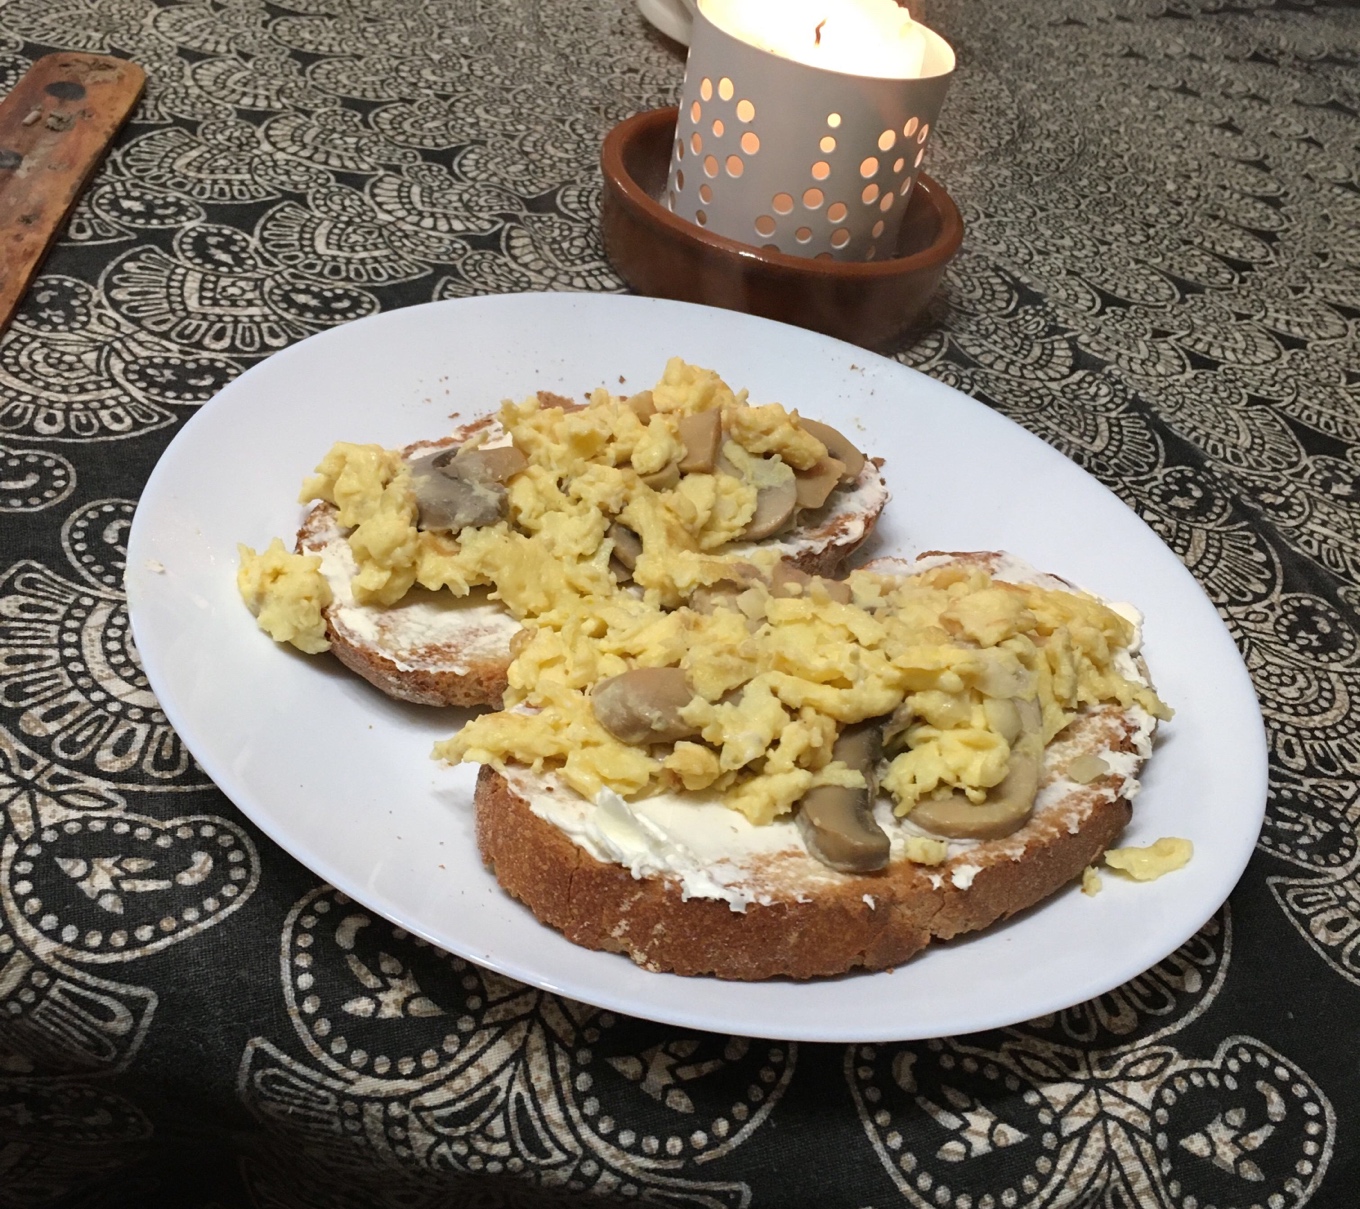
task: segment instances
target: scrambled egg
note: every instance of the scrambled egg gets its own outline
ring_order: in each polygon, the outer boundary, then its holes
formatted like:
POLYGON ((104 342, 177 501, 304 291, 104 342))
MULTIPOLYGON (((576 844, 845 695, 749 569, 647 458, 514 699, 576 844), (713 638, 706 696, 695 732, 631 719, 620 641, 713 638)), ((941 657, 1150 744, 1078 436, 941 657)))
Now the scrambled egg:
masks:
MULTIPOLYGON (((359 603, 394 605, 414 584, 462 595, 482 584, 526 627, 516 646, 503 710, 476 718, 435 750, 445 760, 551 767, 587 799, 607 788, 627 798, 669 788, 712 792, 757 824, 786 815, 814 786, 863 786, 863 775, 832 758, 838 732, 848 724, 892 715, 898 736, 883 783, 904 815, 923 799, 961 792, 977 803, 1006 777, 1013 749, 1042 748, 1086 706, 1111 701, 1170 717, 1154 691, 1121 675, 1116 662, 1135 638, 1130 622, 1089 595, 995 581, 983 570, 951 564, 905 578, 862 571, 849 575, 850 602, 833 599, 823 581, 777 591, 768 577, 774 559, 744 552, 745 588, 702 610, 690 604, 695 590, 733 579, 735 559, 723 553, 752 520, 758 490, 821 463, 828 449, 779 404, 751 406, 712 372, 673 359, 648 400, 616 398, 599 389, 585 408, 544 407, 537 398, 503 405, 498 419, 528 465, 509 481, 506 519, 453 534, 420 530, 410 470, 398 454, 372 446, 336 444, 301 494, 335 504, 359 567, 352 589, 359 603), (638 667, 681 667, 695 696, 681 714, 696 736, 663 748, 623 744, 596 720, 588 693, 598 682, 638 667), (724 468, 652 486, 644 482, 685 456, 678 420, 717 408, 722 416, 724 468), (642 539, 629 587, 621 587, 610 567, 616 521, 642 539), (1017 731, 1016 701, 1038 703, 1039 733, 1017 731)), ((242 549, 241 590, 270 634, 308 650, 325 649, 319 613, 329 595, 312 559, 289 556, 277 541, 263 556, 242 549)), ((922 839, 910 858, 930 865, 946 858, 943 843, 922 839)))
POLYGON ((248 546, 238 545, 240 565, 237 577, 238 590, 262 629, 278 641, 291 643, 307 653, 320 653, 330 649, 322 611, 332 600, 331 589, 319 571, 320 557, 292 554, 285 550, 280 539, 275 538, 266 550, 258 554, 248 546))
POLYGON ((615 544, 606 534, 615 519, 639 535, 645 550, 632 575, 651 606, 675 606, 696 588, 716 582, 730 572, 731 560, 714 553, 741 537, 755 512, 758 490, 779 475, 814 465, 827 454, 824 444, 797 426, 796 417, 777 404, 752 408, 713 373, 675 358, 643 408, 598 388, 587 407, 575 410, 543 405, 537 397, 501 406, 500 424, 530 465, 509 483, 509 516, 498 524, 464 530, 458 535, 421 529, 411 471, 398 452, 371 445, 336 443, 304 485, 299 500, 333 503, 359 567, 351 588, 359 605, 396 605, 414 585, 464 596, 476 585, 491 586, 495 597, 519 620, 577 608, 580 600, 612 597, 618 589, 608 563, 615 544), (686 453, 677 428, 678 418, 713 409, 721 410, 731 473, 687 473, 671 487, 656 490, 642 480, 673 464, 686 453))
POLYGON ((1105 864, 1137 881, 1150 881, 1181 868, 1188 863, 1193 854, 1193 844, 1187 838, 1163 837, 1146 847, 1128 847, 1108 850, 1104 855, 1105 864))
POLYGON ((1006 777, 1013 745, 1026 740, 1008 728, 997 702, 1032 699, 1042 707, 1039 743, 1046 744, 1086 705, 1110 700, 1170 716, 1152 689, 1122 677, 1113 660, 1134 638, 1130 623, 1091 596, 995 581, 982 569, 949 565, 904 578, 857 571, 848 576, 854 600, 839 604, 817 582, 798 596, 777 595, 759 581, 736 598, 734 606, 703 613, 686 606, 666 611, 624 593, 535 618, 511 670, 505 710, 475 719, 435 750, 445 759, 560 767, 564 780, 589 799, 606 787, 626 797, 666 788, 715 791, 754 822, 765 823, 788 812, 809 789, 822 784, 856 785, 859 774, 832 760, 831 748, 844 725, 894 714, 902 719, 900 750, 882 781, 904 815, 921 799, 961 790, 977 802, 1006 777), (621 743, 595 719, 588 696, 592 686, 632 667, 683 668, 696 695, 682 713, 704 742, 680 742, 667 753, 621 743))
POLYGON ((942 864, 948 859, 948 843, 942 839, 907 834, 904 838, 905 858, 912 863, 930 866, 942 864))

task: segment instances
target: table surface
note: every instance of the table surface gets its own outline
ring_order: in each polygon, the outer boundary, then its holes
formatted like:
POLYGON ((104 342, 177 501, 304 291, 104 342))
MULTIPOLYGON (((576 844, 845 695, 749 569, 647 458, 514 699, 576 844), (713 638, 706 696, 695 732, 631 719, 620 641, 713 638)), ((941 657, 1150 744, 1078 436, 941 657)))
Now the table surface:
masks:
POLYGON ((1141 514, 1196 574, 1239 643, 1263 704, 1272 786, 1263 837, 1239 888, 1190 943, 1141 977, 1098 1000, 1007 1030, 905 1045, 799 1045, 697 1034, 603 1013, 441 958, 374 918, 363 946, 315 924, 334 891, 254 830, 200 772, 156 708, 131 647, 121 583, 126 532, 142 483, 177 429, 224 384, 280 347, 360 315, 434 299, 516 290, 622 290, 600 247, 598 146, 614 122, 677 94, 684 56, 625 3, 564 0, 11 0, 0 11, 0 91, 49 49, 132 56, 149 72, 149 88, 0 346, 0 1206, 406 1207, 577 1204, 597 1196, 698 1207, 1150 1206, 1185 1209, 1352 1205, 1360 1174, 1360 1082, 1355 1023, 1360 995, 1360 205, 1360 10, 1313 0, 932 0, 929 17, 959 51, 959 67, 926 166, 958 199, 968 234, 921 329, 892 354, 1009 415, 1089 470, 1141 514), (242 854, 237 898, 168 933, 111 836, 131 833, 174 852, 191 820, 242 854), (116 953, 84 941, 122 917, 147 920, 116 953), (281 964, 281 944, 308 927, 317 937, 307 966, 281 964), (327 1037, 292 1005, 309 993, 341 1024, 327 1037), (34 834, 72 837, 54 867, 34 834), (345 1044, 383 1056, 356 1073, 345 1044), (441 1046, 452 1029, 467 1042, 452 1061, 441 1046))

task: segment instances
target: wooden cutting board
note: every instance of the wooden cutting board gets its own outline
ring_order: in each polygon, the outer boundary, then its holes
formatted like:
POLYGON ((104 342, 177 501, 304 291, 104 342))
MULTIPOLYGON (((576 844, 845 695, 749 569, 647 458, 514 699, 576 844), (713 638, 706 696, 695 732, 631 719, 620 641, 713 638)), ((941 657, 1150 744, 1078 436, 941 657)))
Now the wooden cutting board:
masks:
POLYGON ((105 56, 60 52, 38 59, 0 106, 0 335, 5 331, 30 282, 80 194, 113 139, 134 108, 145 87, 146 75, 136 64, 105 56))

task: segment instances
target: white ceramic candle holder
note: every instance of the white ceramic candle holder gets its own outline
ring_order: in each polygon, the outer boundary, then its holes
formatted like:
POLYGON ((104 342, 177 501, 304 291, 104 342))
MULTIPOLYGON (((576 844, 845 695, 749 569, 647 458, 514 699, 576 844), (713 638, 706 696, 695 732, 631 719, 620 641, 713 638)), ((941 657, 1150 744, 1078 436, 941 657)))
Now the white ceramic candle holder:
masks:
POLYGON ((731 35, 708 18, 701 0, 693 27, 665 202, 674 214, 728 238, 798 256, 865 262, 891 253, 954 67, 954 52, 942 38, 921 26, 925 46, 920 79, 854 75, 813 66, 761 49, 731 35))

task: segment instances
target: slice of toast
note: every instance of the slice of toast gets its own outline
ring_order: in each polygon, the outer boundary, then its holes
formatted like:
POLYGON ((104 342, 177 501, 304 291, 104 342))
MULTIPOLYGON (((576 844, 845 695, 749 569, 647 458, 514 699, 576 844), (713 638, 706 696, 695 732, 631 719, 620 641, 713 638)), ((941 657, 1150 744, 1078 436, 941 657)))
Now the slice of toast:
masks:
MULTIPOLYGON (((387 608, 356 604, 349 583, 357 568, 331 504, 319 503, 308 513, 297 536, 297 552, 319 555, 334 600, 324 611, 331 652, 346 666, 392 697, 417 704, 444 706, 500 705, 506 687, 512 640, 521 627, 483 588, 460 600, 445 592, 412 591, 398 604, 387 608)), ((857 480, 834 492, 824 508, 802 514, 801 524, 790 533, 756 543, 733 543, 720 552, 738 559, 756 548, 778 550, 784 558, 811 575, 835 576, 869 536, 889 497, 879 460, 867 459, 857 480)), ((416 442, 402 452, 409 458, 459 443, 484 429, 492 445, 504 435, 488 416, 439 441, 416 442)))
MULTIPOLYGON (((574 793, 557 776, 510 765, 503 774, 483 766, 475 797, 479 850, 502 886, 546 923, 584 947, 623 953, 647 969, 747 981, 782 976, 802 979, 897 966, 932 942, 982 928, 1044 900, 1096 861, 1129 821, 1139 768, 1149 755, 1155 720, 1141 708, 1104 705, 1086 709, 1045 750, 1039 794, 1030 821, 1004 839, 948 842, 948 858, 934 866, 908 861, 905 851, 923 832, 893 813, 889 799, 881 797, 874 813, 893 845, 888 868, 872 874, 836 873, 810 855, 792 815, 758 827, 715 799, 667 793, 628 804, 629 817, 602 828, 596 805, 574 793), (1109 771, 1082 784, 1066 775, 1081 756, 1099 756, 1109 771)), ((962 558, 1004 574, 1013 565, 997 554, 931 556, 911 569, 962 558)), ((896 572, 906 564, 883 561, 873 569, 896 572)), ((1061 583, 1048 576, 1031 576, 1048 587, 1061 583)))

